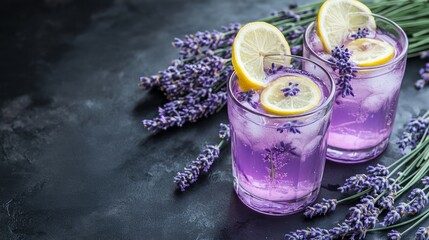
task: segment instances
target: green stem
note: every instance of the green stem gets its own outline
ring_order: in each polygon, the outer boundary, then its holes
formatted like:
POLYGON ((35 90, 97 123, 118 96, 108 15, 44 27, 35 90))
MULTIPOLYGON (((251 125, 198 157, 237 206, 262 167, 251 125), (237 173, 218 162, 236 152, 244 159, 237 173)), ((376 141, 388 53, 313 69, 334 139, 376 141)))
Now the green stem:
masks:
POLYGON ((416 222, 404 231, 401 234, 403 235, 412 229, 416 226, 421 222, 426 219, 429 215, 429 214, 428 210, 426 210, 424 215, 416 222))

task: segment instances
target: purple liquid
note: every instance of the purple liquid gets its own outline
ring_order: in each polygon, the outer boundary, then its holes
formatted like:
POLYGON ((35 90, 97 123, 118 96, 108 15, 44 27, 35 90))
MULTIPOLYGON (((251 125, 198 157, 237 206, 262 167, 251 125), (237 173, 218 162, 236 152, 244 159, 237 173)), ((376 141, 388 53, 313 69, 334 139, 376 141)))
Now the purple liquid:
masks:
MULTIPOLYGON (((331 124, 329 128, 328 149, 328 159, 340 162, 351 163, 366 161, 374 158, 380 154, 387 146, 389 137, 391 133, 396 112, 400 89, 406 63, 406 58, 398 59, 398 58, 404 50, 401 42, 395 40, 393 35, 378 30, 371 33, 367 38, 374 38, 388 43, 395 47, 396 52, 394 58, 389 62, 397 62, 394 64, 387 63, 386 67, 374 69, 362 69, 356 68, 357 72, 356 76, 351 82, 355 96, 349 96, 345 97, 337 96, 334 106, 331 124)), ((333 71, 330 64, 320 59, 327 59, 331 56, 324 52, 321 42, 315 31, 311 31, 306 37, 309 44, 304 43, 304 56, 317 62, 321 65, 331 74, 335 80, 338 76, 337 72, 333 71), (319 57, 318 57, 309 49, 311 48, 319 57)), ((351 40, 346 39, 345 44, 351 40)))
MULTIPOLYGON (((323 116, 303 117, 293 120, 286 118, 270 118, 258 101, 260 91, 254 95, 253 100, 259 103, 253 108, 248 102, 241 102, 242 106, 234 101, 231 95, 228 99, 228 113, 232 131, 232 147, 233 173, 235 180, 235 188, 238 195, 245 204, 257 211, 273 215, 283 215, 292 213, 300 210, 305 206, 314 201, 317 196, 320 186, 325 162, 327 131, 330 115, 330 111, 323 116), (295 125, 299 133, 286 129, 282 132, 278 131, 286 122, 295 125), (256 114, 249 111, 248 109, 255 111, 266 116, 256 114)), ((294 73, 288 72, 283 72, 270 77, 272 81, 281 76, 291 75, 307 77, 314 81, 319 87, 322 93, 322 98, 319 105, 323 104, 329 95, 328 89, 320 79, 309 76, 306 72, 294 70, 294 73)), ((241 91, 234 77, 230 83, 235 99, 241 91)))

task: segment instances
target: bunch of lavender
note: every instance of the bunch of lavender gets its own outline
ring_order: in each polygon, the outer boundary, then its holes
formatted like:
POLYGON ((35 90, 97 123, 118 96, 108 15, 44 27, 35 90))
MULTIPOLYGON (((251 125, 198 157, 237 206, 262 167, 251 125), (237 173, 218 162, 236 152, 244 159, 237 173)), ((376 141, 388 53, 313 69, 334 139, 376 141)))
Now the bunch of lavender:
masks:
POLYGON ((229 141, 230 137, 230 128, 229 124, 225 124, 221 123, 219 133, 220 142, 216 145, 207 145, 200 155, 189 165, 185 167, 183 172, 178 172, 176 176, 174 177, 174 181, 180 189, 181 191, 185 191, 185 189, 198 180, 198 178, 202 172, 207 172, 210 168, 214 161, 218 158, 220 153, 220 149, 229 141))
MULTIPOLYGON (((413 223, 410 227, 401 232, 394 230, 388 233, 389 239, 399 239, 429 217, 428 199, 429 193, 429 151, 429 124, 420 124, 422 120, 429 118, 429 111, 419 117, 413 118, 407 126, 406 132, 410 134, 414 144, 411 151, 387 167, 378 163, 376 166, 369 166, 365 174, 358 174, 347 179, 339 189, 343 193, 355 193, 340 199, 327 199, 306 208, 304 215, 309 218, 326 215, 336 210, 337 206, 355 200, 360 201, 355 205, 349 208, 349 213, 341 224, 330 229, 310 228, 296 231, 286 235, 287 239, 341 239, 345 238, 362 239, 370 232, 397 228, 413 223), (397 203, 401 196, 408 192, 408 198, 404 201, 397 203)), ((428 233, 426 228, 420 228, 416 235, 416 239, 427 239, 428 233)))
MULTIPOLYGON (((142 121, 144 125, 149 131, 165 130, 172 126, 181 126, 186 122, 193 122, 203 117, 207 117, 221 109, 226 104, 225 83, 233 70, 230 62, 231 54, 231 47, 233 40, 241 25, 236 23, 224 27, 219 31, 202 31, 194 34, 186 35, 183 39, 175 38, 171 45, 179 50, 178 59, 173 60, 171 66, 155 75, 149 76, 141 76, 139 85, 141 89, 158 88, 170 102, 161 107, 156 118, 142 121), (185 98, 196 98, 193 102, 185 101, 185 98), (210 94, 201 95, 201 91, 210 92, 210 94), (193 104, 198 104, 195 108, 193 104)), ((429 20, 425 19, 426 14, 425 10, 429 5, 427 1, 396 0, 392 1, 382 1, 368 2, 367 6, 374 12, 389 18, 399 24, 407 33, 409 40, 409 57, 417 56, 422 51, 426 57, 429 49, 427 42, 428 31, 425 25, 429 24, 429 20)), ((275 12, 271 16, 257 20, 270 23, 278 27, 282 32, 291 46, 291 52, 296 55, 302 53, 302 44, 303 34, 308 24, 314 20, 318 9, 323 2, 319 2, 303 6, 290 5, 288 9, 275 12)), ((337 68, 347 73, 337 80, 337 85, 342 96, 354 95, 350 83, 353 74, 346 65, 341 64, 337 68)), ((368 33, 367 29, 360 29, 353 37, 358 38, 365 37, 368 33)), ((428 82, 419 81, 418 86, 424 85, 428 82)), ((422 75, 423 81, 427 75, 422 75)))

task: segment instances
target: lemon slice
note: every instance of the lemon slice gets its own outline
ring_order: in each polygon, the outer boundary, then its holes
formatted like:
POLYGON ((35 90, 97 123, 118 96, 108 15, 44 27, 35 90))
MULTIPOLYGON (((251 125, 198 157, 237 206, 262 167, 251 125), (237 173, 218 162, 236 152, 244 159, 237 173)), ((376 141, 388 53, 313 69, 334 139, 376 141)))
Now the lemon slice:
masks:
POLYGON ((319 104, 321 97, 321 92, 318 86, 311 80, 307 78, 298 76, 284 76, 275 80, 262 91, 260 100, 263 107, 269 114, 281 115, 285 116, 288 115, 304 113, 314 108, 319 104), (282 89, 290 87, 291 82, 294 84, 298 84, 299 91, 297 95, 293 96, 288 96, 286 97, 282 89))
MULTIPOLYGON (((238 77, 238 82, 241 88, 245 91, 252 89, 257 90, 266 85, 266 81, 264 67, 268 64, 264 60, 265 56, 272 54, 290 54, 290 47, 283 34, 275 26, 262 22, 253 22, 242 27, 237 34, 234 40, 232 48, 232 63, 235 71, 238 77)), ((290 64, 284 59, 276 59, 282 64, 290 64)))
POLYGON ((388 43, 380 40, 367 38, 363 38, 352 41, 345 45, 352 53, 351 57, 351 61, 362 67, 366 67, 375 66, 383 64, 387 62, 393 58, 395 54, 395 48, 388 43))
POLYGON ((317 17, 317 33, 323 45, 325 51, 329 53, 336 46, 340 46, 351 32, 357 32, 358 28, 376 29, 376 24, 373 16, 369 15, 371 11, 367 6, 356 0, 327 0, 320 8, 317 17))

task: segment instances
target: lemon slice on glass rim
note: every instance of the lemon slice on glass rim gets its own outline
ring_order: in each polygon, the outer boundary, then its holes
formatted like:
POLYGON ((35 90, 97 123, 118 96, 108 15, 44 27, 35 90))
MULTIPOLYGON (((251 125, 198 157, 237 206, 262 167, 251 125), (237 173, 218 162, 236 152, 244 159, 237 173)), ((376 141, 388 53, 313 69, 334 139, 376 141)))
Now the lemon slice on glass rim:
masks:
POLYGON ((386 63, 394 57, 395 53, 395 48, 388 43, 380 40, 367 38, 362 38, 349 42, 346 46, 352 53, 350 60, 355 63, 360 67, 368 67, 381 65, 386 63))
POLYGON ((272 58, 272 62, 268 63, 265 57, 269 55, 278 54, 283 55, 285 54, 290 55, 290 49, 289 45, 281 31, 273 25, 263 22, 252 22, 242 27, 237 34, 232 45, 232 63, 235 71, 238 78, 238 82, 243 91, 247 91, 251 89, 257 90, 263 87, 267 84, 266 74, 264 70, 266 67, 272 63, 285 64, 289 65, 290 58, 272 58))
POLYGON ((351 32, 356 32, 360 28, 365 28, 375 30, 376 26, 375 19, 371 14, 371 10, 365 5, 357 0, 326 0, 320 8, 317 17, 316 23, 317 33, 323 45, 324 49, 329 54, 333 48, 341 45, 351 32))
POLYGON ((271 114, 286 116, 304 113, 309 111, 319 105, 321 98, 321 91, 317 84, 308 78, 300 76, 283 76, 273 81, 262 91, 260 99, 261 104, 266 111, 271 114), (290 89, 292 84, 296 84, 299 91, 295 96, 285 96, 284 89, 288 88, 290 89))

